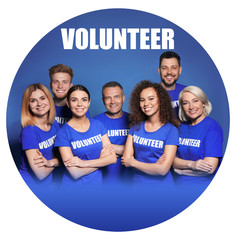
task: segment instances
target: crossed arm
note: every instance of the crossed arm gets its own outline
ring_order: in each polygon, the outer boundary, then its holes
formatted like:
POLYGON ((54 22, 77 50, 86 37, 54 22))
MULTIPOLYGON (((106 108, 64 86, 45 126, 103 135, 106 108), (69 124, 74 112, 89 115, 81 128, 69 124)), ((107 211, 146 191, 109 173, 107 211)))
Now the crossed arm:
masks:
POLYGON ((175 172, 180 175, 195 176, 206 176, 211 174, 214 173, 218 165, 219 161, 219 159, 215 157, 205 157, 204 159, 200 159, 196 161, 184 160, 180 158, 176 157, 175 158, 173 163, 173 167, 175 172))
POLYGON ((107 165, 116 163, 117 158, 116 157, 115 151, 114 151, 107 135, 103 135, 102 138, 103 149, 102 150, 99 158, 97 159, 87 160, 83 160, 73 155, 72 151, 70 147, 59 147, 59 150, 63 161, 65 165, 71 176, 75 179, 77 179, 89 174, 95 171, 100 167, 102 167, 107 166, 107 165))
POLYGON ((133 137, 130 135, 128 135, 123 156, 121 161, 124 166, 128 167, 132 167, 151 175, 161 175, 163 176, 167 174, 170 169, 174 159, 176 153, 177 147, 178 146, 172 145, 166 145, 164 149, 164 154, 154 163, 147 163, 141 162, 135 159, 134 156, 133 137))
POLYGON ((53 159, 49 160, 46 159, 38 149, 27 149, 29 150, 25 150, 25 153, 30 166, 36 177, 40 180, 43 180, 55 169, 53 168, 59 165, 59 161, 55 156, 53 159))

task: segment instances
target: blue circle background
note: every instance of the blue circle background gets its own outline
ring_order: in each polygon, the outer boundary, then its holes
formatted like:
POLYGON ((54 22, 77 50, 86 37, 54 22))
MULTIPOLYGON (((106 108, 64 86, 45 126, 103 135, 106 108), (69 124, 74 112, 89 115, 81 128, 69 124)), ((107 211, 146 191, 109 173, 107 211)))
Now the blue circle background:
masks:
MULTIPOLYGON (((7 112, 7 129, 10 148, 17 167, 19 167, 20 159, 20 152, 18 140, 21 129, 20 118, 20 106, 24 90, 29 84, 40 82, 49 88, 50 79, 48 73, 48 69, 55 64, 62 63, 72 67, 74 71, 73 84, 80 83, 87 87, 91 95, 90 113, 92 117, 105 111, 101 98, 101 89, 104 83, 111 81, 117 81, 122 84, 126 97, 126 101, 123 109, 128 112, 128 99, 135 84, 140 81, 146 79, 156 82, 160 82, 158 71, 159 57, 164 50, 112 50, 88 50, 79 50, 75 47, 71 50, 64 50, 61 37, 61 28, 95 28, 99 31, 99 28, 170 28, 174 30, 175 50, 181 57, 181 62, 183 69, 178 82, 184 85, 196 85, 203 89, 212 103, 213 107, 211 117, 218 121, 223 128, 224 136, 223 151, 226 147, 229 131, 229 109, 227 96, 222 79, 215 65, 203 47, 191 36, 181 28, 161 17, 141 11, 126 9, 108 9, 88 13, 76 17, 58 26, 41 39, 28 54, 22 63, 15 77, 9 96, 7 112)), ((55 212, 76 223, 92 228, 113 231, 124 231, 140 229, 158 224, 174 216, 183 210, 196 200, 201 193, 192 192, 187 194, 178 192, 173 200, 173 195, 167 191, 161 192, 162 198, 157 194, 151 194, 147 192, 132 193, 127 189, 117 187, 108 191, 89 191, 77 193, 39 190, 34 191, 37 197, 55 212)))

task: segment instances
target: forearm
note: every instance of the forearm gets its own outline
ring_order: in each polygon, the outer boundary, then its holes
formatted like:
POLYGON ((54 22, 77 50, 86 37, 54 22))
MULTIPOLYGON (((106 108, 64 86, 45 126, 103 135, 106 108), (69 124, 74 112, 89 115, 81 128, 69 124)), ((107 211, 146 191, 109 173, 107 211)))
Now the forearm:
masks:
POLYGON ((117 158, 115 152, 110 155, 96 159, 84 161, 83 168, 85 167, 86 168, 97 168, 106 166, 111 164, 115 164, 117 160, 117 158))
POLYGON ((118 156, 122 156, 124 151, 124 145, 111 144, 113 145, 112 146, 115 152, 118 156))
POLYGON ((164 162, 160 164, 158 162, 156 163, 146 163, 138 161, 135 159, 134 159, 131 166, 147 174, 152 175, 156 175, 165 176, 168 172, 170 168, 169 164, 164 163, 164 162))
POLYGON ((186 170, 175 171, 180 175, 190 176, 197 177, 201 177, 210 175, 209 173, 201 171, 188 170, 184 169, 186 170))
POLYGON ((192 163, 192 161, 186 160, 180 159, 182 158, 175 157, 173 163, 173 168, 182 170, 187 169, 189 170, 190 169, 192 168, 190 167, 192 163))
POLYGON ((72 167, 67 167, 67 169, 73 179, 78 179, 91 173, 97 170, 99 168, 88 168, 72 167))

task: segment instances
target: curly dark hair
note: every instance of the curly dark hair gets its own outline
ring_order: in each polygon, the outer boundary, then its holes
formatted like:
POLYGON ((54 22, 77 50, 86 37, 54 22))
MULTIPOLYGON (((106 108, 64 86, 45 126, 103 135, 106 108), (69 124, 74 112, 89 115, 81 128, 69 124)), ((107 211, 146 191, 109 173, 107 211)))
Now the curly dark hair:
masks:
POLYGON ((156 92, 159 100, 159 104, 160 118, 161 123, 168 123, 168 122, 176 126, 177 127, 178 125, 176 120, 174 117, 174 112, 173 108, 171 104, 171 99, 168 93, 160 84, 152 82, 148 80, 144 80, 136 84, 131 94, 129 102, 130 114, 130 125, 132 126, 136 125, 137 127, 140 126, 141 122, 145 121, 149 118, 148 117, 147 115, 143 113, 140 107, 140 95, 143 89, 149 88, 149 87, 153 88, 156 92))

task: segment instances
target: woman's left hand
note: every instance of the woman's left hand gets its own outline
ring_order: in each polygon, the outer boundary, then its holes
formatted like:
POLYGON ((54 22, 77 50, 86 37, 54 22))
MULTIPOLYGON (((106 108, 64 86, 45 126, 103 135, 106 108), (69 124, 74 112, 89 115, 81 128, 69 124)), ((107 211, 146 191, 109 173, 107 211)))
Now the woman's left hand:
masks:
POLYGON ((82 167, 80 168, 84 167, 87 167, 86 162, 87 161, 84 161, 77 157, 72 157, 72 158, 65 160, 64 163, 66 167, 82 167))
POLYGON ((126 157, 121 157, 121 161, 122 165, 124 165, 126 167, 132 167, 133 165, 133 163, 135 160, 133 156, 128 158, 126 157))
POLYGON ((51 162, 46 159, 38 149, 37 152, 38 156, 37 156, 33 158, 34 162, 34 163, 38 168, 45 167, 54 167, 52 166, 51 166, 51 162))

